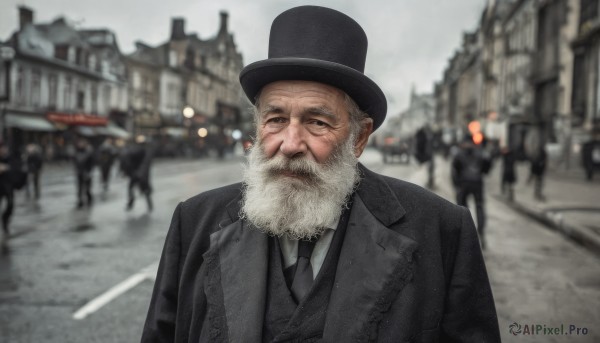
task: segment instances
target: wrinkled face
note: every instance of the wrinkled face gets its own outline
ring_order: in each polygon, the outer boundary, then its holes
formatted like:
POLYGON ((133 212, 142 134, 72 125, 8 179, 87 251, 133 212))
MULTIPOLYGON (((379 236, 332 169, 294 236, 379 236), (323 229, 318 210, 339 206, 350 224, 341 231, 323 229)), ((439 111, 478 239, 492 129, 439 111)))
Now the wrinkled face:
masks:
MULTIPOLYGON (((350 120, 344 97, 344 93, 338 89, 331 86, 315 82, 305 81, 278 81, 267 85, 262 89, 259 101, 258 139, 263 147, 265 155, 269 159, 279 155, 291 158, 303 157, 320 164, 326 163, 329 159, 336 146, 340 146, 348 137, 350 133, 350 120)), ((365 146, 358 142, 355 148, 355 155, 359 157, 365 146)))
POLYGON ((262 231, 275 236, 286 235, 294 240, 318 236, 340 217, 360 179, 357 158, 363 150, 372 128, 371 119, 366 119, 362 133, 351 129, 350 121, 347 97, 338 89, 314 82, 300 81, 283 81, 269 84, 263 88, 257 106, 257 143, 252 147, 248 156, 248 165, 244 173, 243 216, 262 231))

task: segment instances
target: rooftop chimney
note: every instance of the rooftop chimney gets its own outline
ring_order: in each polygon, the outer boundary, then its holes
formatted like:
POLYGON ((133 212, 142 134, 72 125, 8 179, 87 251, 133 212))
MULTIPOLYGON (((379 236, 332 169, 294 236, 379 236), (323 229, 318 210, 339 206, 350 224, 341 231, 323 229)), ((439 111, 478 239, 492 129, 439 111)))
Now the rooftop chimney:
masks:
POLYGON ((176 40, 185 38, 185 19, 180 17, 176 18, 173 18, 172 21, 171 36, 171 40, 176 40))
POLYGON ((20 30, 23 30, 26 25, 34 23, 33 22, 33 18, 34 14, 33 10, 27 7, 23 6, 18 6, 19 12, 19 18, 20 30))
POLYGON ((220 24, 219 35, 224 34, 226 34, 228 31, 228 13, 225 11, 221 11, 220 14, 220 24))

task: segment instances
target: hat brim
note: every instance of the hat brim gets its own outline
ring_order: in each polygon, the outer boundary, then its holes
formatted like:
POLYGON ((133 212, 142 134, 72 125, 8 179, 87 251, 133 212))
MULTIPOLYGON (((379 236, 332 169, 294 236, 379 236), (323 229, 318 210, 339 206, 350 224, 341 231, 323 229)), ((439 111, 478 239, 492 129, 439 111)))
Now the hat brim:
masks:
POLYGON ((363 74, 353 69, 337 63, 306 58, 293 58, 276 58, 255 62, 245 67, 240 74, 240 83, 246 95, 251 102, 255 103, 256 97, 260 90, 266 85, 273 82, 283 80, 302 80, 319 82, 333 86, 344 91, 356 102, 360 109, 369 115, 373 120, 373 132, 381 125, 386 116, 387 104, 383 91, 370 79, 363 74))

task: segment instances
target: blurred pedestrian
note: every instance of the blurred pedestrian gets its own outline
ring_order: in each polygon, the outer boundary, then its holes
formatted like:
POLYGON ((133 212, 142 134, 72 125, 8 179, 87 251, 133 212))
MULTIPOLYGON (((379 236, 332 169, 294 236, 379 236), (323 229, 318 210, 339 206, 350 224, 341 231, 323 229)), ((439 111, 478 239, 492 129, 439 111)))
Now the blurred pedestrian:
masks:
POLYGON ((435 185, 434 180, 435 167, 433 150, 433 133, 431 129, 428 124, 426 124, 418 130, 415 135, 415 157, 420 164, 427 163, 428 176, 427 185, 428 189, 433 189, 435 185))
POLYGON ((514 201, 514 190, 513 188, 514 184, 517 180, 515 165, 516 161, 515 153, 509 147, 505 147, 501 150, 503 165, 501 181, 501 190, 502 194, 506 196, 509 201, 514 201))
POLYGON ((9 224, 13 212, 14 198, 14 190, 20 189, 25 185, 27 177, 26 172, 23 170, 22 161, 19 154, 11 153, 9 147, 2 142, 0 142, 0 206, 5 198, 6 200, 6 205, 2 213, 2 231, 0 234, 0 252, 5 253, 7 250, 7 245, 9 234, 9 224))
POLYGON ((534 181, 534 196, 536 200, 542 201, 546 201, 545 195, 543 193, 543 189, 544 175, 546 170, 547 164, 547 155, 546 150, 544 144, 540 144, 537 153, 532 154, 530 157, 530 174, 528 182, 534 181))
POLYGON ((26 194, 28 198, 31 196, 31 192, 30 188, 33 187, 33 191, 35 200, 38 200, 40 197, 40 187, 39 180, 41 171, 43 164, 43 160, 42 151, 40 146, 34 143, 31 143, 26 146, 26 153, 27 179, 26 194))
POLYGON ((88 141, 85 138, 81 137, 76 140, 75 152, 73 158, 77 179, 77 208, 82 208, 84 205, 91 206, 93 202, 92 189, 92 171, 95 164, 94 152, 88 141))
POLYGON ((482 146, 474 143, 471 135, 467 134, 460 145, 457 153, 452 162, 451 169, 452 180, 456 190, 456 201, 458 205, 468 207, 468 198, 472 195, 475 201, 477 221, 477 228, 482 248, 486 249, 486 243, 484 235, 485 221, 486 223, 484 203, 484 175, 488 173, 491 167, 491 158, 487 152, 482 146))
POLYGON ((600 170, 600 128, 594 128, 592 137, 587 142, 583 144, 582 149, 582 160, 583 166, 585 170, 587 180, 592 181, 594 174, 596 170, 600 170))
POLYGON ((151 196, 152 190, 150 179, 150 171, 153 154, 150 144, 146 140, 144 136, 141 135, 136 138, 135 144, 126 147, 122 153, 120 161, 122 170, 126 176, 130 178, 128 189, 128 200, 126 210, 131 210, 135 202, 135 188, 139 188, 140 192, 146 197, 148 211, 153 211, 153 204, 151 196))
POLYGON ((98 153, 98 164, 100 168, 101 174, 101 179, 104 193, 107 192, 109 188, 110 177, 112 166, 117 156, 117 150, 113 143, 112 139, 108 138, 110 139, 106 139, 100 147, 98 153))

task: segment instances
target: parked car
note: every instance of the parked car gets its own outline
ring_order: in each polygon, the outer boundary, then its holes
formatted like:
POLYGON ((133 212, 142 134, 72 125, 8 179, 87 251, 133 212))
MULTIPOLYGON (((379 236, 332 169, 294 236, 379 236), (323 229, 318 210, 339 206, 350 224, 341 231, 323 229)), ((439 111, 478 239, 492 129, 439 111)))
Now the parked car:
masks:
POLYGON ((400 162, 409 164, 410 160, 411 150, 410 140, 392 136, 384 137, 383 143, 384 144, 380 146, 380 150, 383 156, 383 163, 390 163, 394 162, 394 158, 397 156, 400 162))

